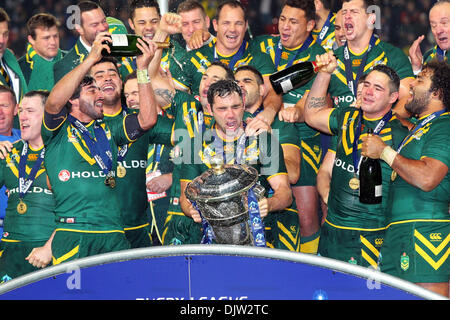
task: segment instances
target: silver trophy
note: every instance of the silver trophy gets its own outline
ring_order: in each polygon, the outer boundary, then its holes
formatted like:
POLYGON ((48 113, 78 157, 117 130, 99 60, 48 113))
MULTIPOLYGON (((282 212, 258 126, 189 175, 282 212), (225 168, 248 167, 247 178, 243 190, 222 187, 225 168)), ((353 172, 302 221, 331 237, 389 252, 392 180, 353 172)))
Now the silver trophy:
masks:
POLYGON ((220 160, 214 160, 212 164, 212 168, 206 171, 188 184, 185 193, 187 197, 191 202, 195 202, 203 217, 210 225, 214 233, 216 243, 221 244, 248 245, 254 245, 252 231, 248 221, 249 219, 247 193, 250 188, 254 187, 253 190, 258 201, 264 196, 265 190, 261 185, 257 184, 258 178, 258 172, 255 168, 245 165, 232 165, 228 164, 224 165, 220 160))

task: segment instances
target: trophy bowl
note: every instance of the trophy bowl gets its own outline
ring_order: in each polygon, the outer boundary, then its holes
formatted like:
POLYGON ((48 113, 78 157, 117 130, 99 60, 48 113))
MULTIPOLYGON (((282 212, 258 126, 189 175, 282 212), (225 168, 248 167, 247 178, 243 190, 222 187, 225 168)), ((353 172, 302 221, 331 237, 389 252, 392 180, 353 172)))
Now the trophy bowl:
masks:
POLYGON ((257 184, 258 178, 258 171, 254 168, 250 166, 244 165, 213 163, 212 168, 206 171, 188 184, 185 192, 186 196, 190 201, 195 203, 202 216, 210 225, 214 233, 216 243, 221 244, 250 245, 254 244, 252 232, 249 222, 248 204, 247 193, 250 188, 254 187, 255 196, 259 199, 264 196, 264 188, 257 184))

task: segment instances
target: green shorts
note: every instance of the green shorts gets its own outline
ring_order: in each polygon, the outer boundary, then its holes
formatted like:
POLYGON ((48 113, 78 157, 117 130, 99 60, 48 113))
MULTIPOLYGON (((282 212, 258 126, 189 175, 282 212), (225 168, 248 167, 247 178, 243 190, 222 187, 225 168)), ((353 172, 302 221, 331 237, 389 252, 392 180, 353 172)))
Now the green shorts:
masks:
POLYGON ((321 161, 322 155, 321 136, 318 132, 315 136, 308 138, 302 139, 301 144, 301 156, 300 173, 300 177, 297 182, 294 186, 315 186, 316 182, 317 174, 321 164, 322 160, 321 161))
POLYGON ((386 232, 385 242, 381 251, 380 265, 381 271, 414 283, 437 283, 449 281, 450 267, 450 221, 425 221, 422 220, 391 224, 386 232))
POLYGON ((271 248, 282 249, 296 252, 300 252, 300 234, 298 214, 296 210, 286 210, 278 212, 270 212, 267 217, 264 218, 264 222, 266 242, 266 246, 271 248))
POLYGON ((164 227, 164 231, 162 237, 163 245, 171 245, 194 244, 200 244, 203 236, 202 224, 197 223, 191 218, 181 214, 168 214, 164 227))
POLYGON ((165 220, 167 219, 167 212, 169 208, 169 202, 170 198, 171 197, 167 196, 166 197, 159 199, 156 200, 149 203, 149 210, 148 208, 151 225, 153 225, 157 228, 160 235, 163 233, 165 220), (152 213, 152 209, 153 207, 153 211, 152 213))
POLYGON ((321 229, 321 233, 318 250, 318 255, 351 263, 360 266, 378 268, 378 258, 380 253, 380 249, 383 244, 385 230, 381 229, 376 231, 369 231, 354 229, 346 229, 333 226, 326 220, 321 229))
POLYGON ((46 241, 8 241, 2 240, 0 243, 0 283, 2 283, 34 271, 40 270, 32 265, 25 259, 31 252, 33 248, 45 246, 46 241))
POLYGON ((104 233, 94 232, 84 232, 61 230, 56 230, 52 245, 53 265, 93 255, 117 251, 129 249, 130 245, 125 236, 125 232, 108 232, 104 233))
POLYGON ((140 226, 132 228, 125 228, 125 234, 126 238, 130 244, 131 249, 132 248, 137 248, 148 247, 152 246, 152 239, 151 234, 150 227, 149 223, 142 226, 140 226))

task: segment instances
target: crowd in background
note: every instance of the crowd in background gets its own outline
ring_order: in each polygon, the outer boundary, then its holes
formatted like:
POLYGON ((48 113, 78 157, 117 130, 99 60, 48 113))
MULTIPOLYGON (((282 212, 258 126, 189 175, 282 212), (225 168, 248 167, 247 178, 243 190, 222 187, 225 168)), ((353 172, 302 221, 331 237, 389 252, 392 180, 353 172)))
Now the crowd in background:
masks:
MULTIPOLYGON (((432 0, 375 0, 380 7, 381 29, 376 31, 382 36, 383 40, 403 49, 407 55, 409 47, 418 35, 426 35, 425 39, 422 43, 423 53, 435 44, 429 27, 427 14, 432 4, 432 0)), ((65 23, 69 15, 66 9, 75 2, 68 0, 5 0, 4 7, 12 19, 9 48, 14 51, 16 56, 20 57, 25 53, 26 43, 22 36, 26 34, 26 21, 33 15, 40 12, 48 12, 56 16, 62 22, 61 35, 61 48, 65 50, 70 49, 76 41, 77 37, 74 31, 69 30, 65 23)), ((253 36, 277 32, 278 17, 281 10, 282 0, 247 0, 241 1, 249 10, 250 30, 253 36)), ((128 14, 126 8, 127 0, 116 0, 112 1, 100 0, 99 2, 107 15, 120 18, 127 25, 128 14)), ((219 0, 203 0, 202 2, 208 14, 212 19, 219 0)), ((175 12, 180 0, 169 0, 169 11, 175 12)), ((335 0, 334 8, 341 8, 342 0, 335 0)))

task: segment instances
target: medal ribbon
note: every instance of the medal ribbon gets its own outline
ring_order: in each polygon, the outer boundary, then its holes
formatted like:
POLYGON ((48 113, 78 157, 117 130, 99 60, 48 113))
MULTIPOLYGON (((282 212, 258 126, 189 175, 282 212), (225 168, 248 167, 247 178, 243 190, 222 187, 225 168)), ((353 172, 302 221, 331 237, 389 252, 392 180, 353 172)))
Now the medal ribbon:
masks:
POLYGON ((325 23, 322 28, 318 36, 318 43, 321 44, 327 33, 331 24, 331 19, 333 14, 330 10, 330 12, 325 23))
POLYGON ((265 229, 264 224, 261 218, 259 208, 258 201, 254 193, 254 186, 248 190, 247 198, 248 198, 249 223, 251 228, 255 247, 266 247, 265 234, 265 229))
MULTIPOLYGON (((243 57, 246 47, 247 43, 248 42, 244 40, 236 54, 233 55, 233 57, 229 63, 229 67, 233 72, 235 64, 243 57)), ((214 45, 214 61, 216 61, 220 60, 216 49, 216 45, 214 45)))
POLYGON ((212 244, 215 237, 214 233, 212 228, 205 218, 204 218, 195 201, 192 202, 194 209, 198 211, 202 220, 201 225, 202 223, 203 232, 203 236, 201 242, 201 244, 212 244))
POLYGON ((360 77, 363 75, 368 56, 369 53, 374 46, 377 38, 373 33, 368 47, 368 48, 362 60, 359 68, 356 75, 356 79, 353 78, 352 59, 351 60, 347 42, 345 45, 344 50, 344 60, 346 75, 347 84, 350 90, 356 98, 357 94, 357 83, 360 77))
MULTIPOLYGON (((298 55, 307 49, 308 49, 311 44, 314 40, 313 36, 310 34, 309 36, 302 45, 299 49, 297 49, 294 55, 288 62, 286 66, 286 68, 291 67, 298 55)), ((275 65, 277 69, 279 65, 280 64, 283 46, 282 47, 281 39, 278 43, 275 54, 275 65)))
POLYGON ((445 108, 444 110, 438 111, 432 114, 431 114, 416 125, 412 131, 404 138, 397 149, 398 154, 402 149, 407 143, 407 142, 418 130, 422 128, 428 123, 434 119, 439 117, 440 116, 447 110, 445 108))
MULTIPOLYGON (((360 112, 358 116, 358 122, 353 143, 353 148, 352 153, 353 163, 355 171, 355 174, 359 174, 359 169, 362 158, 358 152, 358 147, 359 139, 361 135, 362 123, 362 112, 360 112)), ((390 110, 389 112, 385 114, 381 120, 378 123, 373 132, 373 134, 378 135, 388 122, 389 122, 393 115, 392 111, 390 110)))
POLYGON ((106 136, 106 134, 102 127, 95 122, 94 125, 94 131, 95 137, 93 137, 86 127, 76 118, 69 114, 68 119, 73 126, 80 132, 96 162, 99 166, 106 176, 110 176, 110 174, 112 167, 112 154, 109 142, 106 136), (97 139, 96 141, 95 136, 97 139))
MULTIPOLYGON (((239 164, 243 164, 244 162, 244 157, 245 145, 247 140, 247 136, 244 132, 238 139, 237 148, 235 156, 235 163, 239 164)), ((223 144, 225 141, 220 138, 219 137, 216 132, 217 129, 214 129, 213 132, 214 140, 214 144, 215 154, 221 156, 224 162, 224 164, 228 163, 228 159, 226 159, 226 155, 224 149, 223 144)), ((244 129, 246 125, 244 121, 244 129)))
MULTIPOLYGON (((117 162, 121 162, 125 158, 127 154, 129 149, 129 145, 127 144, 123 145, 118 148, 117 162)), ((126 107, 122 107, 123 111, 122 110, 122 115, 124 118, 127 114, 127 109, 126 107)))
POLYGON ((18 167, 19 171, 19 199, 23 199, 36 178, 37 173, 44 159, 45 151, 45 147, 41 152, 38 159, 37 159, 32 168, 27 178, 26 176, 26 167, 28 152, 28 143, 24 142, 23 149, 20 158, 20 162, 18 167))

